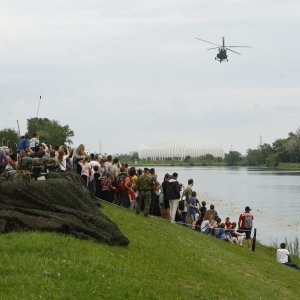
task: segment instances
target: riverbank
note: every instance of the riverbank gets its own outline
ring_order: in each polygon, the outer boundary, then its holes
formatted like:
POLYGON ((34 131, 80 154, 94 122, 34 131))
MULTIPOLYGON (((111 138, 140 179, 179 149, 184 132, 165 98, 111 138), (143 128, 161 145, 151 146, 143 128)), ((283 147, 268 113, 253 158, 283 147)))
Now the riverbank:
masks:
MULTIPOLYGON (((122 163, 126 163, 131 166, 142 167, 146 166, 153 167, 159 167, 157 166, 164 167, 172 166, 185 167, 192 167, 194 166, 205 167, 209 166, 214 167, 226 167, 228 166, 225 161, 216 161, 194 160, 187 161, 175 160, 122 160, 122 163)), ((266 165, 254 166, 246 165, 241 163, 236 166, 243 167, 251 167, 266 168, 272 170, 272 169, 279 170, 290 170, 288 169, 296 170, 300 170, 300 163, 281 163, 276 167, 267 167, 266 165)))
MULTIPOLYGON (((113 299, 225 299, 298 299, 300 292, 300 272, 276 263, 276 249, 257 244, 256 252, 248 251, 246 245, 239 247, 206 235, 199 233, 180 225, 175 225, 158 218, 146 218, 129 210, 103 203, 102 212, 118 224, 121 230, 130 240, 129 247, 115 247, 91 242, 53 233, 23 232, 0 235, 0 271, 2 275, 0 279, 0 299, 7 299, 113 299)), ((294 259, 299 265, 300 260, 294 259)))

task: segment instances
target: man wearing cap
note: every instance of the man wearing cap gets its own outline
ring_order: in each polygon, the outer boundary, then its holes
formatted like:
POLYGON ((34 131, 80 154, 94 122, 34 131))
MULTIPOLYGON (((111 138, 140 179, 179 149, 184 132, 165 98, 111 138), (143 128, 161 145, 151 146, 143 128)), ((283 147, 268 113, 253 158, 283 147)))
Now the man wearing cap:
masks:
POLYGON ((246 238, 248 246, 248 249, 251 250, 252 246, 251 234, 253 222, 254 217, 253 216, 251 213, 251 210, 249 206, 246 206, 245 208, 245 212, 241 214, 240 214, 238 223, 239 227, 238 233, 239 232, 243 232, 246 234, 246 238))
POLYGON ((136 188, 139 193, 139 195, 136 200, 136 212, 139 213, 142 211, 141 203, 144 202, 143 209, 145 217, 149 215, 149 211, 151 199, 151 192, 153 188, 154 184, 153 178, 151 176, 148 168, 144 168, 144 174, 139 177, 138 178, 136 184, 136 188))

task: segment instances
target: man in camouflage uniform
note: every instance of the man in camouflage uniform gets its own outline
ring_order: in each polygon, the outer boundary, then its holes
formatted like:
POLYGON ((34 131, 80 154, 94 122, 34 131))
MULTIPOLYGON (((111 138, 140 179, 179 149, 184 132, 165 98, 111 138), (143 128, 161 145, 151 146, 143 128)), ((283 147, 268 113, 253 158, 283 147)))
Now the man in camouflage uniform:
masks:
POLYGON ((149 172, 149 168, 145 168, 144 170, 144 174, 139 177, 136 183, 136 187, 138 192, 139 192, 139 195, 136 200, 136 213, 140 213, 141 211, 141 206, 142 202, 144 202, 144 206, 143 211, 144 211, 144 215, 147 216, 149 215, 149 210, 151 199, 151 192, 153 188, 154 184, 153 179, 149 172))

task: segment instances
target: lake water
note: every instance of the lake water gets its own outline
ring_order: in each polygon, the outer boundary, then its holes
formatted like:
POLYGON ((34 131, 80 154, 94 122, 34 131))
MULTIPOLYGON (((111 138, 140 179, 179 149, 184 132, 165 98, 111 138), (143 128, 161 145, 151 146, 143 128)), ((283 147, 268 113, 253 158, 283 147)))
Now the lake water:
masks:
POLYGON ((205 200, 208 206, 213 203, 223 221, 225 217, 229 216, 232 221, 237 221, 240 213, 244 211, 245 206, 250 206, 255 219, 254 226, 257 230, 257 239, 265 244, 270 244, 274 241, 282 242, 286 237, 289 241, 293 241, 296 237, 300 238, 300 170, 294 170, 280 171, 257 168, 237 167, 155 167, 158 179, 161 183, 165 173, 171 173, 176 172, 179 174, 178 181, 186 186, 189 178, 194 179, 194 188, 200 201, 205 200))

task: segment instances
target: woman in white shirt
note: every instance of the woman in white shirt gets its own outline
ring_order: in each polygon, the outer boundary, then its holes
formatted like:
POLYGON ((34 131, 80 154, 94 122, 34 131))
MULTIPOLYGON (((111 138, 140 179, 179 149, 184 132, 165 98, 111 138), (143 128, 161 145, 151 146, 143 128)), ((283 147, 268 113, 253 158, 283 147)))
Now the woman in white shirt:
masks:
POLYGON ((57 158, 60 170, 62 171, 66 171, 67 158, 69 157, 69 150, 65 151, 67 152, 65 155, 65 152, 63 148, 60 148, 58 151, 58 158, 57 158))

